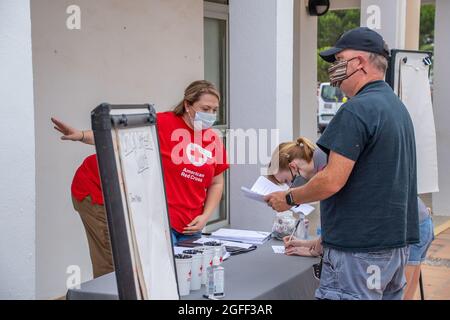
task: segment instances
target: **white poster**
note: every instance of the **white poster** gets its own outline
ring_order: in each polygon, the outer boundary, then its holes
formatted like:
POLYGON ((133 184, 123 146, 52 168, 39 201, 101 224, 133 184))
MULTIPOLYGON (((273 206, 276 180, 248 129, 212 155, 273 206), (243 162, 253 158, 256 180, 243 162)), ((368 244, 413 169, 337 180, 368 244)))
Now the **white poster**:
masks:
POLYGON ((430 68, 423 63, 424 54, 412 54, 408 56, 406 63, 402 61, 400 65, 401 92, 399 96, 408 109, 414 124, 417 153, 417 164, 418 170, 417 174, 418 180, 418 194, 438 192, 438 171, 437 156, 436 133, 432 104, 430 84, 428 76, 430 68))
POLYGON ((138 266, 137 271, 140 275, 141 287, 144 299, 159 300, 178 299, 178 293, 168 217, 167 212, 164 187, 159 152, 156 139, 156 131, 155 126, 150 127, 146 126, 139 128, 118 129, 118 145, 126 195, 131 227, 136 242, 138 266))

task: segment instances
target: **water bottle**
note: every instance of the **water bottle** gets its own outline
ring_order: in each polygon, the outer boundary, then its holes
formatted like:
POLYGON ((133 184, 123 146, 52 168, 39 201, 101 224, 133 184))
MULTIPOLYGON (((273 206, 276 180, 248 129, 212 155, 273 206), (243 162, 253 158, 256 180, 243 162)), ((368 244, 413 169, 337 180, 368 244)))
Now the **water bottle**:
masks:
POLYGON ((220 264, 220 257, 215 256, 213 261, 213 265, 207 268, 207 274, 206 291, 205 296, 210 299, 219 299, 224 297, 224 268, 220 264))
POLYGON ((297 239, 303 240, 307 239, 308 235, 308 228, 305 223, 305 218, 303 214, 301 214, 299 218, 298 226, 295 235, 297 239))
POLYGON ((308 240, 309 238, 309 221, 307 221, 306 217, 304 220, 305 238, 303 239, 308 240))

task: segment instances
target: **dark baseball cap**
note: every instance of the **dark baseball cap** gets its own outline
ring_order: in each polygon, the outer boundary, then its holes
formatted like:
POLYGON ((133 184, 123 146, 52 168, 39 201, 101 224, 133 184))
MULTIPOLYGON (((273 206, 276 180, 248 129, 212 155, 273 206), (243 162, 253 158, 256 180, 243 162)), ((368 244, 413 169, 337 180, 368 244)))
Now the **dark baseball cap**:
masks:
POLYGON ((322 59, 326 61, 331 63, 336 61, 335 55, 340 52, 347 49, 351 49, 375 53, 385 56, 387 59, 389 56, 389 50, 388 46, 381 35, 373 30, 366 27, 359 27, 354 29, 353 29, 346 32, 339 38, 334 47, 319 53, 322 59))

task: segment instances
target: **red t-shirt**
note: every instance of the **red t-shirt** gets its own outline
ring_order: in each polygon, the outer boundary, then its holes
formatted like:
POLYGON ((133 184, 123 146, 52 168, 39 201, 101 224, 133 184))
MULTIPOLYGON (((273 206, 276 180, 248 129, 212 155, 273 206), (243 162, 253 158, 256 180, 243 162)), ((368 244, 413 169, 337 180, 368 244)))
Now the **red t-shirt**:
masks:
MULTIPOLYGON (((214 131, 209 129, 194 133, 194 130, 187 126, 182 117, 178 117, 171 111, 157 114, 157 124, 164 179, 171 227, 180 233, 196 217, 202 214, 206 198, 207 190, 212 182, 213 178, 229 168, 225 149, 220 138, 214 131)), ((75 175, 72 185, 72 193, 76 199, 80 201, 88 195, 92 197, 94 203, 103 204, 101 196, 100 182, 95 154, 87 158, 75 175), (91 161, 95 161, 95 176, 90 175, 92 166, 91 161), (96 197, 100 195, 101 203, 96 197), (89 183, 84 179, 92 179, 89 183)))
POLYGON ((178 117, 172 112, 158 113, 157 120, 165 184, 171 225, 176 231, 181 232, 194 218, 203 213, 203 209, 206 198, 207 188, 211 185, 213 178, 226 170, 229 166, 227 162, 225 149, 219 136, 212 130, 203 130, 194 134, 194 130, 187 126, 182 117, 178 117))
POLYGON ((87 196, 90 196, 93 204, 103 205, 104 204, 98 167, 96 154, 88 156, 77 170, 74 176, 71 187, 71 192, 74 198, 80 202, 84 200, 87 196))

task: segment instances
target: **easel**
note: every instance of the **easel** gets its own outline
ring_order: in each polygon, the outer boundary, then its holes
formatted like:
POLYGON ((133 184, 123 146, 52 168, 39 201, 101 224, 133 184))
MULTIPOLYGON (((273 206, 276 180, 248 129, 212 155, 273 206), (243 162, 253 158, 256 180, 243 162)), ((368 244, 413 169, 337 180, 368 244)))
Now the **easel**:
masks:
POLYGON ((150 105, 118 105, 102 104, 93 110, 91 116, 100 174, 111 240, 119 298, 125 300, 170 299, 179 299, 173 248, 170 230, 159 145, 155 109, 150 105))

